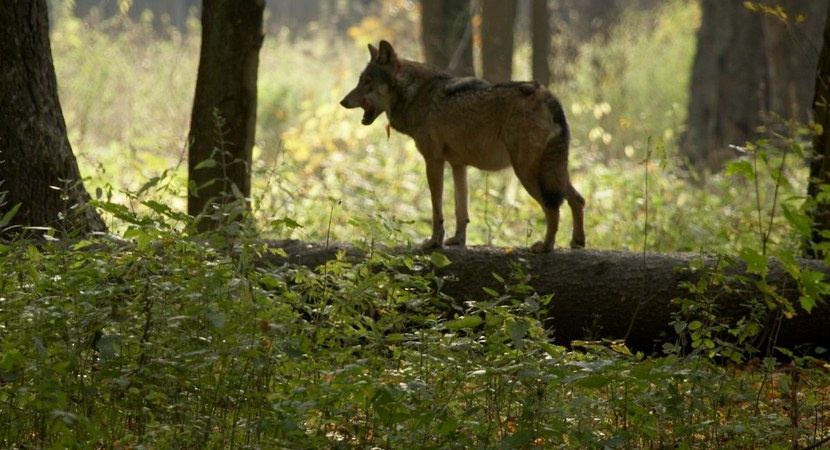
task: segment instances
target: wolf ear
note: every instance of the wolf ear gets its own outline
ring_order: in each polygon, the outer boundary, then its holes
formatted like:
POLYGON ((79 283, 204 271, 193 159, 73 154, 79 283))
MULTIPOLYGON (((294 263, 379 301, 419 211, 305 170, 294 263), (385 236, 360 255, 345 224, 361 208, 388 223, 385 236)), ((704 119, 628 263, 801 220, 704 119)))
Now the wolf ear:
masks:
POLYGON ((368 48, 370 53, 370 59, 372 60, 376 60, 378 55, 378 49, 371 44, 368 44, 368 48))
POLYGON ((395 52, 390 43, 384 40, 382 40, 379 45, 379 49, 377 52, 377 63, 382 64, 386 64, 393 63, 397 61, 397 57, 395 52))

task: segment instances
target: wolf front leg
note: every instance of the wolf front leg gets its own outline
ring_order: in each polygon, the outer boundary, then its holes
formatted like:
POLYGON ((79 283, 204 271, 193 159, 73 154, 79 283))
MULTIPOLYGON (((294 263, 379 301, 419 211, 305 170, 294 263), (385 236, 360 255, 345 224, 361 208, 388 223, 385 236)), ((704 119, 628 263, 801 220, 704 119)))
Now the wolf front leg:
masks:
POLYGON ((469 222, 468 207, 468 196, 467 173, 466 166, 461 164, 452 165, 452 170, 454 186, 454 190, 456 222, 456 231, 454 236, 445 241, 445 245, 452 246, 465 246, 466 242, 466 229, 469 222))
POLYGON ((443 187, 443 175, 444 161, 440 159, 426 159, 426 171, 428 184, 431 196, 432 212, 432 236, 423 242, 422 248, 427 249, 441 247, 443 246, 444 229, 443 224, 444 220, 442 207, 443 187))

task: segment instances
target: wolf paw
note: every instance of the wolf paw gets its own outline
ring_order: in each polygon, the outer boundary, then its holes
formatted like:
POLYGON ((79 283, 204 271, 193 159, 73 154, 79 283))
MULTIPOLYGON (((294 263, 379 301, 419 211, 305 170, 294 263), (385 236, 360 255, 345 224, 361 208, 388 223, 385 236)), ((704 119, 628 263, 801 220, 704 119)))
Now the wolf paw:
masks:
POLYGON ((422 242, 421 247, 422 250, 426 250, 444 247, 440 239, 428 238, 422 242))
POLYGON ((535 243, 530 247, 531 252, 536 253, 544 253, 551 252, 553 249, 553 245, 546 245, 543 241, 539 241, 535 243))
POLYGON ((450 237, 449 239, 445 240, 444 245, 447 246, 457 246, 464 247, 466 244, 466 239, 461 237, 460 237, 456 236, 450 237))
POLYGON ((572 240, 570 243, 570 248, 575 249, 581 249, 585 248, 585 240, 583 239, 581 240, 572 240))

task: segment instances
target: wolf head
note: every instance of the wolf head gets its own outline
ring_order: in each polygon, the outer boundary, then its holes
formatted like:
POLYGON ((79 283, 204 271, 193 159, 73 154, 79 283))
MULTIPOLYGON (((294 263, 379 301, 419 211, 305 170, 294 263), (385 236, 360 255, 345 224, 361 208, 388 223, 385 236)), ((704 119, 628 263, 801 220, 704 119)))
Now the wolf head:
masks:
POLYGON ((395 83, 395 76, 400 63, 392 46, 386 41, 381 41, 377 49, 369 43, 370 60, 360 76, 357 86, 343 98, 339 104, 348 109, 360 107, 364 110, 362 125, 370 125, 381 113, 390 111, 391 93, 395 83))

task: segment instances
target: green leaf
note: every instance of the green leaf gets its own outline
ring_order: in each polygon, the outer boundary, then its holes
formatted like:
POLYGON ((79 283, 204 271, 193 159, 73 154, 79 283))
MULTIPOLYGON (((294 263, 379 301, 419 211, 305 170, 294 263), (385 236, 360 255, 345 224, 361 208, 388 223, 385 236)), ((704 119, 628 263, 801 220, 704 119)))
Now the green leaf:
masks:
POLYGON ((433 266, 439 269, 443 268, 451 264, 452 262, 447 256, 442 253, 438 252, 433 252, 430 256, 430 260, 433 266))
POLYGON ((151 233, 149 229, 136 227, 133 227, 124 232, 124 239, 134 239, 136 243, 138 249, 142 251, 147 249, 155 240, 155 236, 151 233))
POLYGON ((42 255, 36 246, 35 246, 31 244, 27 246, 27 253, 30 261, 37 262, 41 260, 42 259, 42 255))
POLYGON ((725 175, 734 175, 736 174, 744 176, 747 180, 751 181, 755 181, 755 173, 752 165, 749 161, 744 159, 741 159, 728 163, 724 171, 725 175))
POLYGON ((797 208, 792 207, 786 203, 781 204, 783 214, 786 219, 802 236, 809 236, 811 233, 811 219, 804 212, 797 208))
POLYGON ((815 298, 808 296, 799 296, 799 302, 802 308, 808 313, 810 313, 817 303, 815 298))
POLYGON ((613 377, 606 375, 590 375, 577 381, 578 384, 584 387, 591 389, 598 389, 603 387, 613 381, 613 377))
POLYGON ((9 372, 21 368, 25 365, 26 359, 22 352, 16 348, 10 348, 9 346, 5 346, 3 350, 2 356, 0 356, 0 372, 9 372))
POLYGON ((6 227, 11 221, 18 211, 22 203, 18 203, 4 214, 0 220, 0 228, 6 227))
POLYGON ((799 302, 804 310, 810 313, 813 308, 817 305, 818 301, 827 295, 830 290, 830 285, 824 279, 824 273, 804 268, 798 275, 801 294, 799 302))
POLYGON ((137 191, 136 195, 139 196, 143 194, 155 186, 160 182, 161 178, 161 177, 157 176, 153 177, 141 186, 141 188, 137 191))
POLYGON ((218 165, 217 161, 211 158, 209 158, 202 161, 195 166, 194 170, 199 170, 203 169, 216 167, 218 165))
POLYGON ((499 297, 500 294, 496 291, 495 290, 488 287, 483 287, 481 288, 485 291, 484 292, 493 297, 499 297))
POLYGON ((515 347, 520 350, 524 348, 524 338, 526 334, 530 328, 530 323, 523 320, 519 321, 511 322, 507 324, 507 331, 512 340, 515 347))
POLYGON ((142 203, 153 211, 162 215, 167 215, 170 211, 170 207, 159 202, 154 200, 143 201, 142 203))
POLYGON ((460 319, 452 320, 445 322, 445 327, 450 330, 470 329, 474 328, 483 323, 483 319, 478 316, 473 315, 471 316, 467 316, 460 319))
POLYGON ((232 193, 234 198, 241 200, 244 200, 245 198, 244 194, 241 191, 236 184, 237 183, 232 183, 231 186, 232 193))
POLYGON ((441 436, 447 436, 454 432, 457 428, 459 423, 458 419, 454 417, 449 417, 441 424, 438 431, 441 436))
POLYGON ((292 230, 302 228, 301 224, 291 218, 287 217, 282 217, 284 218, 272 220, 270 224, 273 229, 279 229, 283 227, 292 230))
POLYGON ((760 275, 764 275, 767 273, 768 263, 768 258, 757 251, 757 249, 745 247, 739 251, 740 258, 747 264, 747 271, 754 274, 760 275))

